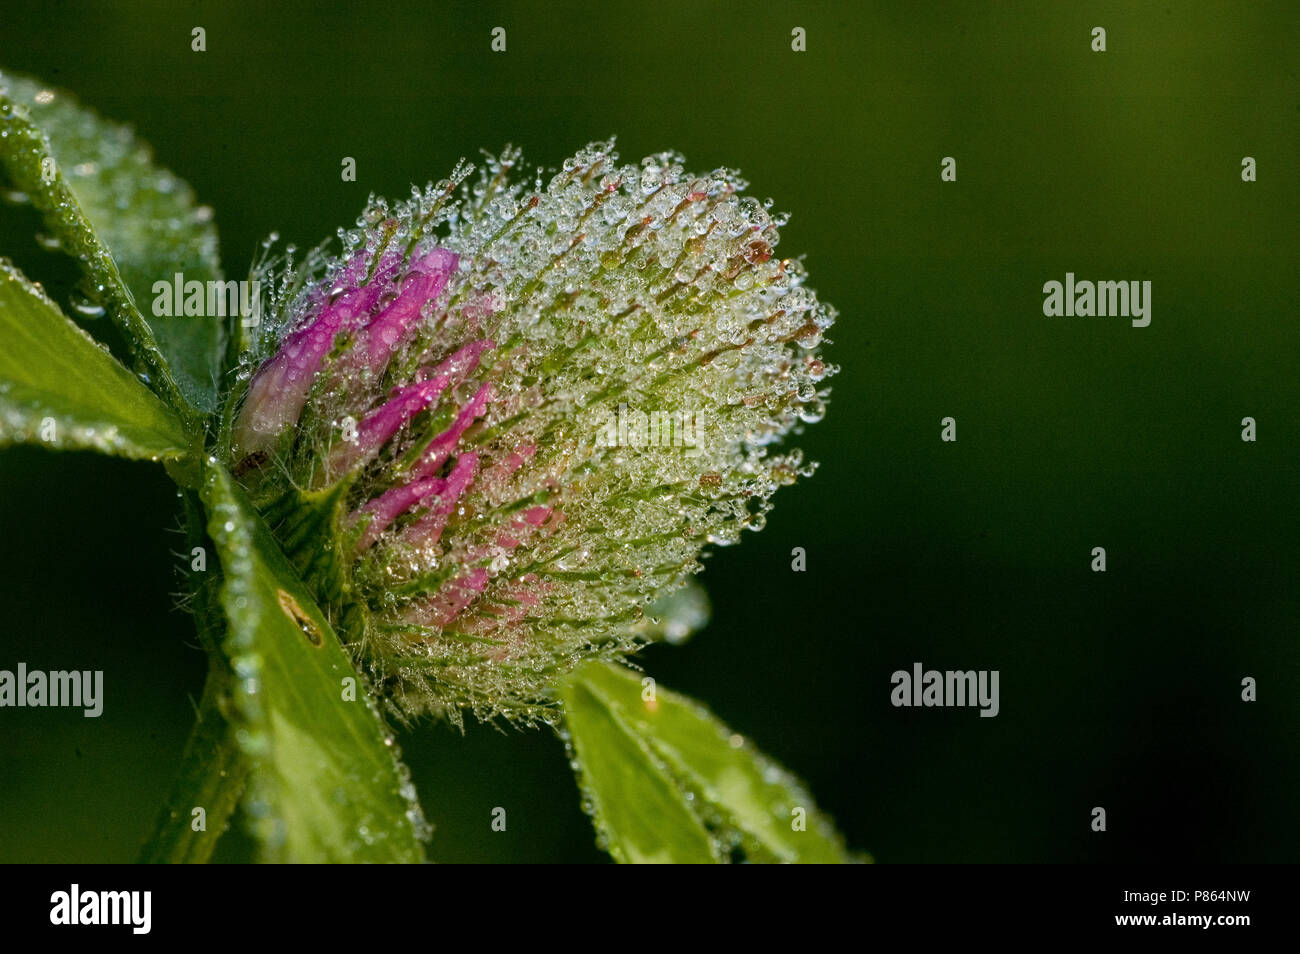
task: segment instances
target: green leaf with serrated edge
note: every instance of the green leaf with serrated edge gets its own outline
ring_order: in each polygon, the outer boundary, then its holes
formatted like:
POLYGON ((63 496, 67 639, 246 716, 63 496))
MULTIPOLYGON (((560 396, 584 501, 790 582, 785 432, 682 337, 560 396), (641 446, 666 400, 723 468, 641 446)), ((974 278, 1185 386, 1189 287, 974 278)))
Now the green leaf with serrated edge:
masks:
POLYGON ((577 766, 585 805, 597 830, 601 846, 619 863, 716 863, 722 861, 719 846, 690 807, 682 790, 676 785, 662 763, 623 718, 621 709, 603 696, 591 691, 581 678, 566 681, 560 692, 569 744, 577 766))
POLYGON ((36 286, 31 283, 7 260, 0 258, 0 445, 24 442, 65 449, 89 449, 137 459, 177 459, 189 453, 190 440, 178 416, 73 322, 36 286))
POLYGON ((616 664, 596 662, 584 665, 572 677, 578 685, 603 702, 648 751, 661 760, 676 783, 692 794, 691 806, 721 840, 742 850, 747 860, 762 862, 840 863, 856 860, 847 854, 842 840, 826 817, 817 810, 808 792, 795 778, 755 750, 746 740, 726 727, 703 706, 686 697, 656 686, 651 700, 643 699, 643 676, 616 664))
POLYGON ((122 329, 158 393, 178 404, 177 397, 203 412, 214 412, 228 318, 189 316, 156 316, 153 307, 155 282, 174 283, 175 274, 204 283, 221 279, 217 239, 210 209, 198 205, 188 184, 154 163, 148 146, 135 137, 129 127, 102 119, 67 94, 24 77, 0 73, 0 162, 12 185, 40 211, 52 236, 83 268, 89 300, 102 306, 122 329))
POLYGON ((221 598, 230 628, 224 649, 234 673, 233 710, 243 729, 239 742, 254 764, 245 806, 266 859, 305 862, 422 862, 425 825, 408 775, 392 749, 392 738, 336 634, 243 492, 223 468, 209 460, 201 492, 225 578, 221 598), (347 679, 355 680, 355 701, 346 700, 347 679))

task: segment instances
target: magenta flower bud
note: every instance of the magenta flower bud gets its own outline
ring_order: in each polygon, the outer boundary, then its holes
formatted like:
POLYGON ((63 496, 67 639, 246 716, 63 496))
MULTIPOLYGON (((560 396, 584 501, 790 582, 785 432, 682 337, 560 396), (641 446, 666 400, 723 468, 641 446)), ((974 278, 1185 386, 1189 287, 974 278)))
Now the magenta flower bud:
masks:
MULTIPOLYGON (((372 412, 359 426, 356 440, 335 446, 329 455, 328 472, 339 476, 359 463, 368 462, 397 431, 450 387, 458 383, 477 366, 479 353, 493 345, 490 341, 483 340, 469 344, 444 361, 428 378, 395 390, 388 401, 372 412)), ((468 424, 468 420, 458 429, 454 427, 433 441, 441 447, 450 449, 468 424)), ((484 402, 472 403, 481 415, 488 385, 483 385, 484 402)), ((436 465, 426 467, 421 465, 419 473, 432 473, 436 465)))
POLYGON ((315 376, 338 334, 356 325, 378 298, 379 287, 373 285, 351 289, 338 301, 328 306, 307 326, 289 336, 278 354, 258 372, 236 427, 237 446, 246 453, 264 452, 282 432, 299 418, 315 376))
POLYGON ((378 374, 387 364, 391 356, 414 323, 420 319, 422 308, 444 289, 457 264, 457 255, 443 249, 435 249, 422 259, 411 264, 410 270, 395 301, 377 315, 362 331, 357 349, 365 359, 371 374, 378 374))
POLYGON ((456 419, 449 428, 432 439, 425 449, 412 470, 412 474, 418 478, 437 471, 444 463, 465 432, 474 421, 484 414, 490 395, 491 384, 484 383, 479 389, 458 411, 456 419))

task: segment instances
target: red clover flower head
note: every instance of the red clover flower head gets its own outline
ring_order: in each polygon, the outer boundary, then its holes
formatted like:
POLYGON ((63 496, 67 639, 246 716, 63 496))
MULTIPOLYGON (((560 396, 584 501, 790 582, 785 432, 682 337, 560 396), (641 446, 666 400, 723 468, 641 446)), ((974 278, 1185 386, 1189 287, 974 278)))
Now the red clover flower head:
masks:
POLYGON ((253 343, 225 427, 229 462, 287 547, 305 567, 340 629, 400 716, 431 712, 550 721, 547 686, 587 655, 619 657, 664 634, 656 606, 698 571, 705 546, 733 544, 745 528, 761 529, 774 489, 812 471, 799 454, 776 446, 785 435, 824 414, 824 379, 835 371, 818 353, 835 312, 807 288, 801 262, 774 255, 783 219, 743 191, 747 184, 728 168, 693 176, 671 152, 622 166, 610 141, 582 149, 546 184, 513 178, 519 155, 508 149, 469 184, 469 167, 395 205, 373 197, 354 230, 340 230, 341 256, 315 250, 298 266, 283 261, 259 341, 253 343))

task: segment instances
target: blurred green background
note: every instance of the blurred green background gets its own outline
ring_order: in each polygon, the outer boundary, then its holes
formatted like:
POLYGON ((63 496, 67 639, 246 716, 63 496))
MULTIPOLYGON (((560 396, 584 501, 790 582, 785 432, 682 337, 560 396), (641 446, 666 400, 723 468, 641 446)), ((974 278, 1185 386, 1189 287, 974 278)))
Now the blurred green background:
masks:
MULTIPOLYGON (((448 173, 458 158, 513 141, 531 162, 554 166, 583 143, 616 133, 625 159, 673 147, 699 169, 732 164, 792 216, 780 252, 805 256, 814 288, 842 312, 827 353, 840 366, 828 417, 797 440, 823 466, 814 479, 780 493, 765 531, 713 556, 705 573, 716 620, 685 647, 654 647, 643 662, 664 685, 690 692, 804 778, 856 847, 883 861, 1297 860, 1297 795, 1300 425, 1297 298, 1300 9, 1293 3, 868 4, 680 2, 622 4, 262 3, 77 4, 5 0, 0 66, 38 76, 135 128, 215 211, 228 275, 239 276, 266 232, 306 246, 354 220, 370 191, 395 196, 448 173), (1001 715, 981 720, 975 710, 892 708, 889 674, 919 661, 931 668, 1000 670, 1001 715), (1070 271, 1083 279, 1151 279, 1154 320, 1043 318, 1041 285, 1070 271), (1108 573, 1090 573, 1091 547, 1107 548, 1108 573), (940 418, 957 418, 958 442, 940 442, 940 418), (1240 701, 1243 676, 1259 680, 1259 702, 1240 701), (489 51, 492 27, 507 27, 507 53, 489 51), (1242 417, 1258 419, 1258 443, 1240 441, 1242 417), (341 157, 357 158, 358 182, 340 181, 341 157), (957 158, 958 181, 940 182, 941 157, 957 158), (207 29, 207 53, 190 51, 191 27, 207 29), (1092 807, 1107 808, 1108 832, 1090 831, 1092 807), (792 27, 807 29, 807 53, 790 51, 792 27), (790 571, 794 546, 807 548, 808 572, 790 571), (1091 52, 1092 27, 1107 28, 1107 52, 1091 52), (1257 158, 1258 182, 1240 181, 1245 155, 1257 158)), ((107 703, 98 721, 71 710, 0 710, 0 861, 129 861, 151 826, 192 721, 204 665, 187 617, 173 609, 179 543, 174 492, 160 467, 13 448, 0 453, 0 667, 105 669, 107 703)), ((599 861, 560 743, 550 734, 424 725, 400 740, 436 832, 431 855, 441 861, 599 861), (507 807, 508 832, 491 832, 490 811, 507 807)), ((66 266, 35 247, 25 212, 0 208, 0 250, 57 289, 66 266)))

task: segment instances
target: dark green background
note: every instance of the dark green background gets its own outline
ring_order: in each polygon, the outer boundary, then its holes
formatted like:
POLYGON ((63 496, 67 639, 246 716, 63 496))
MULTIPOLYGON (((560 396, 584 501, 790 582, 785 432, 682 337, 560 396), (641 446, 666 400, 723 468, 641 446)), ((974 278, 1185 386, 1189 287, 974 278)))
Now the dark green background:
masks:
MULTIPOLYGON (((663 684, 693 693, 806 780, 854 845, 885 861, 1296 860, 1300 675, 1296 666, 1300 396, 1296 373, 1300 88, 1295 71, 1300 19, 1295 3, 923 4, 700 3, 458 5, 435 3, 85 5, 5 2, 0 29, 0 66, 37 75, 135 127, 215 211, 228 273, 239 274, 267 231, 306 246, 356 218, 369 190, 393 196, 448 173, 458 157, 515 142, 530 161, 554 166, 586 141, 616 133, 625 159, 675 147, 698 169, 733 164, 793 216, 780 251, 805 255, 815 289, 842 312, 827 353, 839 365, 829 417, 798 440, 823 467, 813 480, 780 493, 766 530, 708 562, 716 621, 685 647, 655 647, 644 662, 663 684), (1122 319, 1044 319, 1041 286, 1069 270, 1081 278, 1153 281, 1153 323, 1139 330, 1122 319), (1000 669, 1002 713, 890 707, 890 674, 917 661, 938 669, 1000 669), (1089 572, 1091 547, 1107 547, 1109 572, 1089 572), (940 443, 940 418, 958 419, 958 443, 940 443), (489 31, 507 27, 508 53, 489 52, 489 31), (1259 702, 1239 700, 1244 675, 1259 679, 1259 702), (208 52, 190 52, 190 27, 206 27, 208 52), (941 157, 957 157, 958 182, 940 182, 941 157), (1109 831, 1089 831, 1091 807, 1107 808, 1109 831), (341 157, 357 158, 358 182, 340 182, 341 157), (1260 422, 1257 444, 1239 440, 1245 415, 1260 422), (1259 182, 1240 181, 1244 155, 1257 158, 1259 182), (790 52, 793 26, 807 28, 808 52, 790 52), (808 572, 790 572, 793 546, 807 548, 808 572), (1108 52, 1091 52, 1090 29, 1107 28, 1108 52)), ((22 449, 0 453, 0 667, 105 669, 107 709, 98 721, 67 710, 0 710, 0 860, 129 860, 152 822, 192 719, 204 667, 186 616, 171 610, 178 548, 173 491, 160 467, 22 449)), ((443 860, 597 860, 560 744, 547 734, 429 725, 402 737, 443 860), (490 831, 490 810, 508 808, 508 832, 490 831)), ((0 249, 57 288, 59 262, 33 248, 22 212, 0 208, 0 249)))

